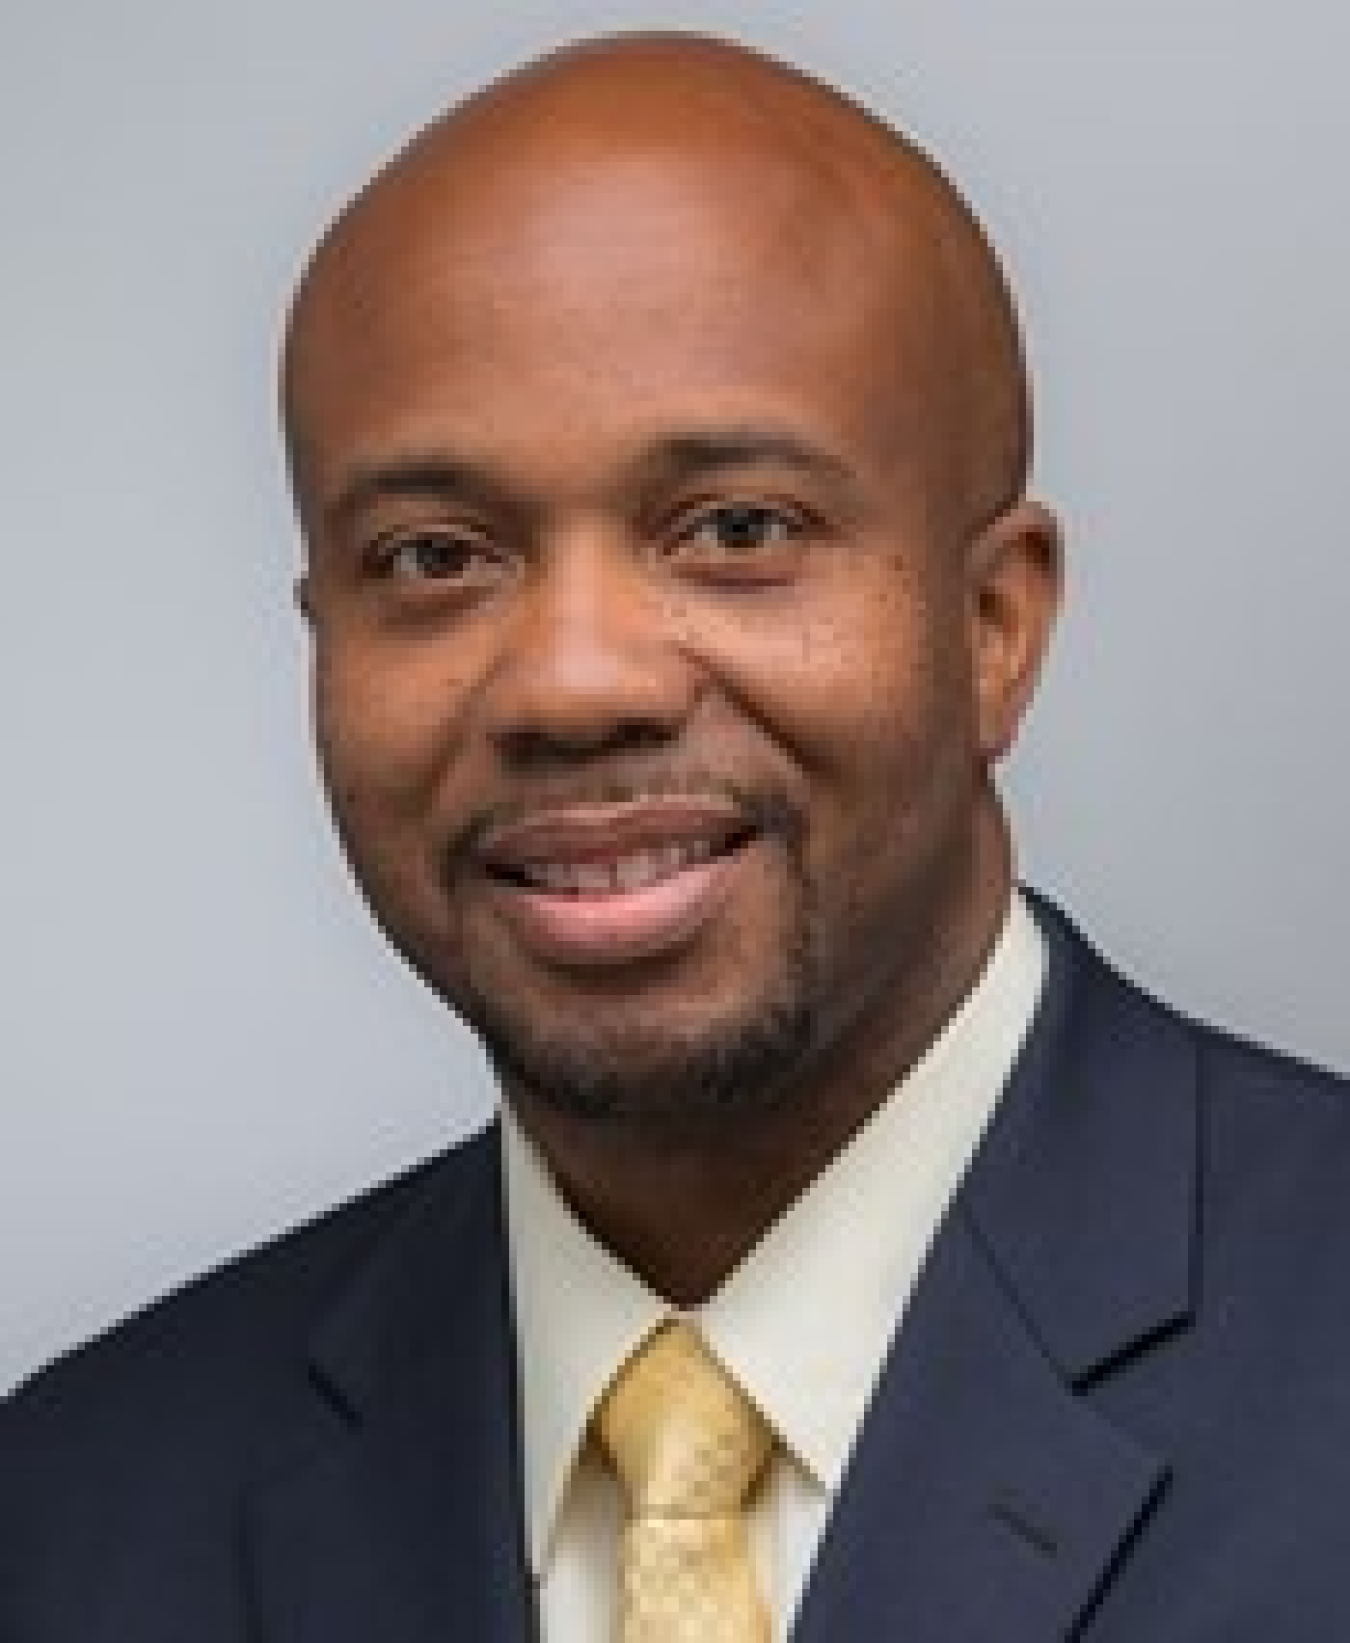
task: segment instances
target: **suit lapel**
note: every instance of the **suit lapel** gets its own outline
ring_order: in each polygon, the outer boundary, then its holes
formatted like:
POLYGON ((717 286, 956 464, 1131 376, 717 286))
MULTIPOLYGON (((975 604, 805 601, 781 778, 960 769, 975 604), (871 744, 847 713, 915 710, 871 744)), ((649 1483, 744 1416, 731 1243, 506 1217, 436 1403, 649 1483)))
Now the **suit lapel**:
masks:
POLYGON ((1052 1643, 1069 1635, 1129 1532, 1145 1512, 1163 1474, 1160 1460, 1100 1418, 1065 1386, 1047 1362, 1007 1293, 1001 1290, 970 1226, 959 1220, 945 1230, 863 1431, 793 1634, 798 1643, 831 1643, 838 1638, 902 1638, 913 1643, 1052 1643))
MULTIPOLYGON (((798 1617, 796 1643, 902 1636, 910 1643, 1048 1643, 1073 1635, 1166 1484, 1167 1459, 1105 1416, 1092 1396, 1116 1370, 1184 1325, 1191 1299, 1196 1169, 1194 1068, 1185 1031, 1110 975, 1054 915, 1038 907, 1052 952, 1046 998, 990 1133, 935 1244, 876 1392, 798 1617)), ((512 1333, 494 1132, 447 1157, 317 1336, 312 1373, 330 1412, 329 1433, 302 1464, 290 1464, 249 1503, 245 1549, 261 1643, 367 1643, 373 1636, 428 1643, 455 1637, 522 1643, 536 1632, 520 1510, 512 1333)))
POLYGON ((1167 1458, 1102 1414, 1092 1395, 1119 1368, 1185 1324, 1191 1302, 1197 1163, 1194 1067, 1188 1038, 1172 1019, 1116 980, 1054 914, 1038 906, 1051 951, 1044 1002, 994 1124, 930 1254, 861 1433, 793 1632, 796 1643, 829 1643, 841 1637, 904 1637, 907 1643, 1047 1643, 1073 1636, 1167 1483, 1167 1458))
POLYGON ((535 1634, 519 1497, 512 1341, 494 1132, 453 1154, 433 1173, 413 1210, 382 1244, 316 1338, 313 1365, 317 1393, 333 1405, 332 1436, 301 1465, 291 1467, 254 1495, 246 1519, 246 1547, 259 1635, 268 1643, 365 1643, 382 1636, 408 1643, 444 1643, 450 1636, 519 1643, 535 1634))

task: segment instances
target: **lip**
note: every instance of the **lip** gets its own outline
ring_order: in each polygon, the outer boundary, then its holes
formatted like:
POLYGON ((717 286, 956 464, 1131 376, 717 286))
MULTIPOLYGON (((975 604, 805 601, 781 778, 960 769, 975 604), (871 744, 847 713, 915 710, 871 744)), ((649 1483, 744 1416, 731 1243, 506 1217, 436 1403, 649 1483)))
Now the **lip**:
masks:
POLYGON ((544 809, 521 819, 491 826, 478 844, 477 854, 490 870, 512 871, 536 862, 598 863, 665 846, 706 842, 718 851, 736 836, 752 830, 742 810, 730 802, 702 796, 673 795, 620 802, 577 804, 544 809))
POLYGON ((492 890, 503 916, 524 946, 547 962, 566 967, 596 969, 654 958, 688 944, 717 914, 730 894, 730 877, 743 870, 740 852, 693 865, 640 890, 591 894, 550 893, 493 881, 492 890))
POLYGON ((488 869, 488 889, 499 914, 523 947, 542 962, 565 968, 597 970, 670 954, 693 941, 720 913, 744 864, 751 832, 742 812, 728 803, 679 797, 554 809, 492 829, 480 844, 479 857, 488 869), (562 863, 579 867, 610 863, 673 845, 706 845, 719 853, 689 862, 657 881, 634 888, 609 888, 594 891, 552 890, 506 877, 533 864, 562 863))

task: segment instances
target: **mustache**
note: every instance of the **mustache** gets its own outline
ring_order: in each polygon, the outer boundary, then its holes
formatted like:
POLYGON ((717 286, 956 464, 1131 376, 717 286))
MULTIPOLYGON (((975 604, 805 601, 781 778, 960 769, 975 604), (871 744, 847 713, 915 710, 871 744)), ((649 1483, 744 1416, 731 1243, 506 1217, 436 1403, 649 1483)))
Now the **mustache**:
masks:
POLYGON ((751 788, 733 778, 709 774, 673 775, 626 779, 615 775, 548 787, 529 796, 517 796, 478 807, 450 842, 444 858, 451 871, 480 855, 485 841, 494 831, 560 809, 639 803, 673 798, 710 801, 733 810, 743 830, 776 839, 795 854, 800 849, 807 826, 803 810, 779 790, 751 788))

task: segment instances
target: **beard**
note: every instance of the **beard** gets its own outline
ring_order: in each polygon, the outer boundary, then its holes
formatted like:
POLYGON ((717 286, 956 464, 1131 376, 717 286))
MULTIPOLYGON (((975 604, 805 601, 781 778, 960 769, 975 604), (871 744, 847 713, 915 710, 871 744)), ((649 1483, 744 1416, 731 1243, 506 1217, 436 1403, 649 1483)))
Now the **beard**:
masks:
POLYGON ((596 1123, 677 1137, 721 1131, 743 1119, 786 1104, 816 1041, 819 966, 808 885, 799 878, 798 916, 773 972, 739 1010, 706 1012, 698 1023, 685 1028, 659 1011, 627 1011, 623 1004, 597 998, 590 1020, 576 1016, 557 1027, 518 1007, 500 993, 474 987, 456 1006, 481 1040, 507 1098, 596 1123))

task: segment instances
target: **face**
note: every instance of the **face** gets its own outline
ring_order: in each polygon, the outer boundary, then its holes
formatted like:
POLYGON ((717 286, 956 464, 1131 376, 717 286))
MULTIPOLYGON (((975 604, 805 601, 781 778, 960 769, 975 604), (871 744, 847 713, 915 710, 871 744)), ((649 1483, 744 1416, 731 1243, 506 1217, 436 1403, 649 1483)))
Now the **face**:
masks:
POLYGON ((923 295, 877 278, 872 246, 767 162, 708 165, 631 152, 623 160, 557 162, 544 178, 503 168, 433 208, 416 190, 376 212, 308 298, 296 371, 319 745, 333 810, 357 877, 387 936, 435 991, 476 1026, 518 1098, 619 1118, 699 1116, 779 1101, 799 1081, 880 1057, 973 911, 975 840, 985 790, 968 556, 931 430, 941 395, 924 389, 923 295))

